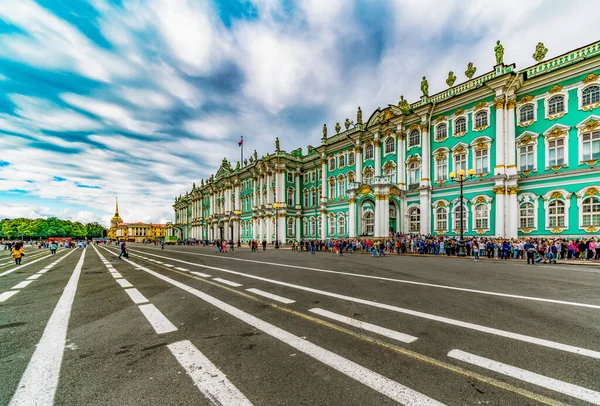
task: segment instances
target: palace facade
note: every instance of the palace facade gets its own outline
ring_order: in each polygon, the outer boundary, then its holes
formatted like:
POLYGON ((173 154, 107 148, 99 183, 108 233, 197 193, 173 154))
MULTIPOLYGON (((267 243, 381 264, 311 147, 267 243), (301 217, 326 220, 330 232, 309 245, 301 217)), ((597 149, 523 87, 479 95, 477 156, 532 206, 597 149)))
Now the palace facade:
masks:
POLYGON ((422 98, 411 104, 401 97, 400 103, 377 109, 365 122, 359 107, 355 123, 346 118, 343 131, 338 122, 331 136, 324 125, 321 145, 287 152, 280 149, 278 139, 274 152, 260 158, 255 151, 249 161, 239 162, 235 168, 225 159, 216 174, 174 201, 175 221, 167 225, 168 233, 183 239, 231 239, 246 242, 250 239, 287 242, 307 238, 325 239, 368 236, 387 237, 392 232, 449 235, 458 235, 462 226, 466 235, 509 237, 540 236, 586 237, 597 235, 600 226, 600 41, 543 62, 547 50, 539 43, 533 58, 539 62, 521 71, 503 62, 503 48, 499 41, 495 49, 497 65, 492 70, 474 78, 475 69, 470 62, 465 73, 467 80, 457 85, 452 71, 448 76, 446 90, 430 96, 425 76, 421 84, 422 98), (460 200, 459 185, 451 175, 469 172, 464 183, 464 199, 460 200))
POLYGON ((116 200, 115 214, 111 220, 111 227, 109 228, 107 237, 114 241, 141 242, 159 240, 164 239, 166 235, 166 224, 161 224, 145 223, 141 222, 133 223, 125 223, 119 215, 118 204, 118 200, 116 200))

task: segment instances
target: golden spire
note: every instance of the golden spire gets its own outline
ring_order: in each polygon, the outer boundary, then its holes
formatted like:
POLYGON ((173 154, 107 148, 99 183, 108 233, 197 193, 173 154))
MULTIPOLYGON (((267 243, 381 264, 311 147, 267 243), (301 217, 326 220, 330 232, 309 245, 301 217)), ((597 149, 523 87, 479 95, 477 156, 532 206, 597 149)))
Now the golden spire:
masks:
POLYGON ((118 202, 118 197, 116 197, 116 202, 115 217, 119 217, 118 202))

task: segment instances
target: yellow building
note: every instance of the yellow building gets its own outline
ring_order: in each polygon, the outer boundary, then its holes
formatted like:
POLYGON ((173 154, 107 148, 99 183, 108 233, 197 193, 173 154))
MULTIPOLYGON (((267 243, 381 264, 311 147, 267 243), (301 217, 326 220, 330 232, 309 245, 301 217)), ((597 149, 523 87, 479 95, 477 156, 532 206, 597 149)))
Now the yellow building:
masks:
POLYGON ((164 224, 145 223, 141 222, 133 223, 125 223, 119 215, 118 208, 118 199, 116 205, 115 214, 111 220, 111 226, 108 232, 108 236, 111 240, 137 242, 151 241, 163 239, 166 235, 166 225, 164 224))

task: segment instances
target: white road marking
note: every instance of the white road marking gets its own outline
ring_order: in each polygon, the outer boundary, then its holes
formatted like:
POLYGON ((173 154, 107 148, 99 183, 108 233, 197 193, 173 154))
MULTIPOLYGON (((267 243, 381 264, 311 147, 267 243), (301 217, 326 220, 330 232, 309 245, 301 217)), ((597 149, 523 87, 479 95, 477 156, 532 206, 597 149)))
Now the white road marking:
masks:
POLYGON ((278 295, 269 293, 258 289, 252 288, 250 288, 245 290, 267 298, 286 304, 296 303, 295 302, 295 301, 278 295))
POLYGON ((23 281, 19 283, 11 288, 12 289, 21 289, 27 286, 34 281, 23 281))
POLYGON ((111 274, 115 279, 122 278, 122 275, 120 273, 116 272, 111 272, 111 274))
POLYGON ((175 265, 168 264, 164 264, 165 267, 173 268, 174 266, 175 265))
POLYGON ((125 279, 116 279, 116 280, 119 284, 121 287, 126 288, 133 287, 133 286, 130 282, 125 279))
POLYGON ((171 343, 167 346, 177 360, 186 371, 198 388, 211 403, 215 405, 253 406, 251 402, 227 379, 226 375, 222 372, 188 340, 171 343))
POLYGON ((14 290, 16 291, 7 291, 0 294, 0 302, 3 302, 19 292, 19 290, 14 290))
POLYGON ((351 325, 355 327, 397 340, 406 343, 410 343, 416 341, 418 337, 416 337, 379 326, 357 320, 356 319, 341 315, 319 308, 315 308, 308 310, 311 312, 337 321, 351 325))
POLYGON ((201 277, 207 278, 211 277, 211 275, 199 272, 194 271, 190 271, 191 274, 201 277))
MULTIPOLYGON (((148 273, 194 295, 208 303, 277 339, 289 345, 299 351, 313 358, 401 404, 409 406, 444 405, 439 402, 388 378, 334 353, 286 331, 224 302, 180 282, 144 267, 143 271, 148 273)), ((133 265, 138 265, 129 260, 124 260, 133 265)))
POLYGON ((125 289, 125 291, 129 296, 135 304, 145 303, 149 300, 135 288, 128 288, 130 289, 125 289))
POLYGON ((539 386, 582 400, 589 402, 596 405, 600 405, 600 392, 595 391, 548 377, 516 367, 489 359, 455 349, 448 353, 449 357, 490 370, 539 386))
POLYGON ((57 389, 71 310, 77 289, 78 282, 84 261, 86 250, 83 249, 81 256, 50 318, 45 328, 41 338, 9 404, 11 406, 26 406, 33 405, 40 406, 45 405, 49 406, 53 405, 54 397, 57 389))
POLYGON ((170 322, 153 304, 147 304, 143 305, 140 305, 139 308, 155 330, 157 334, 162 334, 178 330, 177 327, 170 322))
POLYGON ((190 271, 188 270, 190 269, 180 267, 175 267, 174 269, 186 272, 190 271))
POLYGON ((41 277, 42 276, 44 275, 40 273, 36 273, 38 274, 35 274, 27 278, 27 280, 35 280, 41 277))
MULTIPOLYGON (((535 297, 502 293, 465 288, 421 282, 391 278, 337 271, 287 264, 262 261, 239 258, 219 256, 186 251, 170 251, 184 253, 192 255, 211 257, 235 261, 239 261, 291 268, 307 270, 325 273, 329 273, 385 281, 423 286, 459 291, 489 295, 503 297, 543 302, 566 305, 591 308, 596 309, 600 309, 600 305, 582 303, 535 297)), ((168 259, 177 260, 168 257, 160 256, 156 254, 146 253, 146 254, 168 259)))
POLYGON ((45 259, 51 256, 52 255, 47 255, 38 259, 31 261, 24 262, 22 265, 16 266, 13 268, 8 270, 1 273, 0 272, 0 277, 10 274, 25 267, 33 264, 37 262, 45 259))
POLYGON ((371 306, 400 313, 406 314, 455 326, 513 339, 559 350, 593 358, 600 359, 600 352, 557 342, 516 333, 445 317, 373 301, 330 292, 295 284, 275 280, 232 270, 204 265, 178 259, 171 260, 190 265, 210 269, 272 283, 339 299, 371 306))
POLYGON ((213 280, 233 287, 239 287, 243 285, 241 284, 227 280, 220 278, 213 278, 213 280))

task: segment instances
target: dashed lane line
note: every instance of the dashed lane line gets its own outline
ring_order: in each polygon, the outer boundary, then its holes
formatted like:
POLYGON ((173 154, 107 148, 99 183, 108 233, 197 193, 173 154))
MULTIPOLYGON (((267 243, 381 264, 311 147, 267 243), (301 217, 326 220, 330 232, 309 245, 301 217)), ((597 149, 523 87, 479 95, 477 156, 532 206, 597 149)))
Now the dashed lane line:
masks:
POLYGON ((246 291, 274 300, 280 302, 280 303, 289 304, 295 303, 295 300, 293 300, 274 294, 267 292, 254 288, 248 288, 250 289, 246 289, 246 291))
POLYGON ((52 406, 58 384, 65 346, 70 315, 85 257, 86 249, 83 249, 81 256, 50 318, 45 328, 41 338, 8 406, 27 406, 31 405, 44 406, 52 406))
POLYGON ((213 280, 233 287, 238 287, 242 286, 242 284, 224 279, 220 278, 213 278, 213 280))
POLYGON ((3 302, 7 300, 19 292, 18 290, 14 291, 7 291, 0 294, 0 302, 3 302))
POLYGON ((309 287, 271 279, 241 272, 191 262, 173 258, 169 258, 170 260, 185 264, 219 271, 231 274, 271 283, 278 285, 285 286, 313 293, 387 310, 405 314, 446 324, 486 333, 546 347, 593 358, 600 359, 600 352, 588 349, 530 336, 503 330, 432 314, 373 301, 335 293, 309 287))
POLYGON ((194 271, 190 271, 191 274, 201 277, 206 278, 210 278, 211 276, 211 275, 199 272, 194 271))
POLYGON ((600 405, 600 392, 595 391, 545 376, 516 367, 479 356, 456 349, 452 349, 448 354, 449 357, 474 365, 539 386, 554 391, 565 394, 572 397, 589 402, 596 405, 600 405))
POLYGON ((124 290, 129 296, 135 304, 139 304, 148 302, 148 299, 135 288, 128 288, 124 290))

